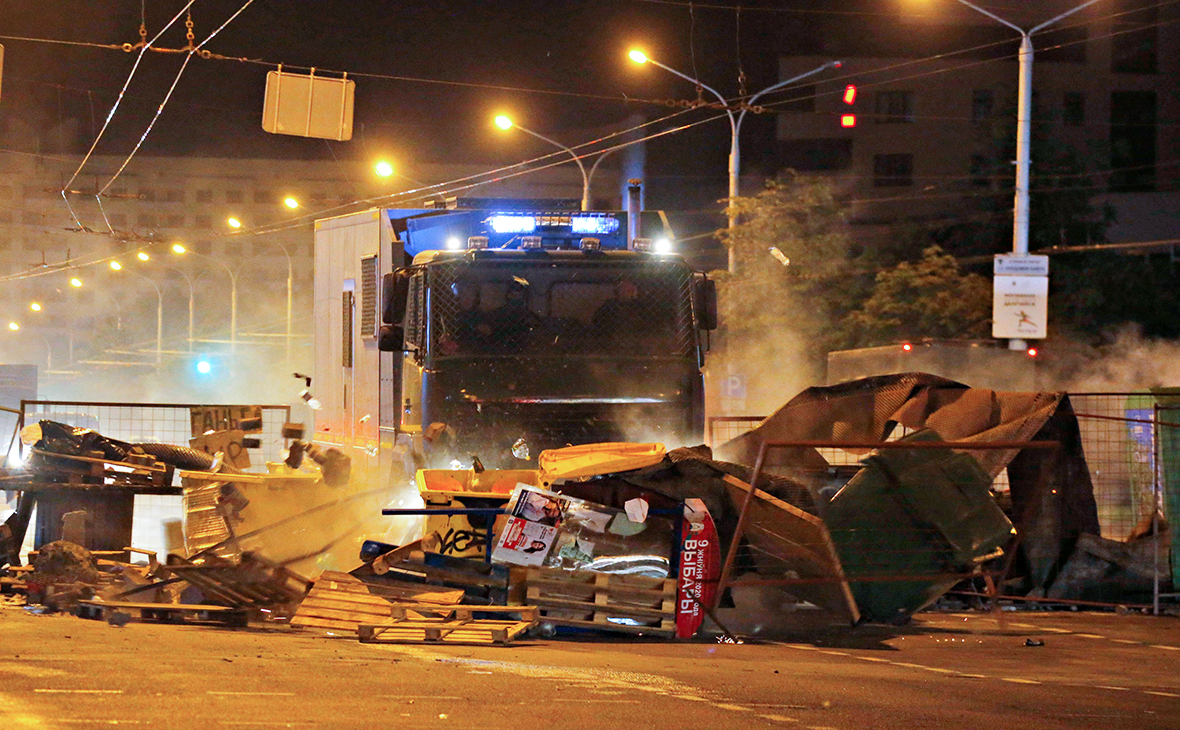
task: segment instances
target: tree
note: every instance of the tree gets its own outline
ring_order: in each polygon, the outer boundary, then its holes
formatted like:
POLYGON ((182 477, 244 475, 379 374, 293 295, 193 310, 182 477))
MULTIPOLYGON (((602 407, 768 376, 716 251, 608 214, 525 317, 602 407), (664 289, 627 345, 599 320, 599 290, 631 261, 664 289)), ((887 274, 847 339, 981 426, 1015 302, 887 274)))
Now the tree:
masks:
POLYGON ((801 387, 813 385, 842 318, 855 307, 873 281, 854 252, 844 219, 844 206, 825 179, 785 171, 755 196, 738 198, 732 203, 738 222, 734 228, 719 231, 719 239, 734 252, 735 270, 711 273, 718 286, 721 329, 712 367, 745 374, 753 392, 747 398, 748 407, 775 408, 801 387))
POLYGON ((836 198, 828 181, 787 170, 754 197, 737 198, 732 205, 739 225, 719 232, 720 240, 734 252, 735 272, 713 272, 718 283, 721 312, 727 332, 756 334, 787 327, 812 335, 829 328, 833 317, 842 315, 855 301, 855 291, 850 292, 847 280, 852 245, 844 220, 844 205, 836 198))
POLYGON ((992 290, 990 282, 982 276, 962 272, 954 258, 937 246, 930 246, 925 251, 918 262, 903 262, 878 274, 871 295, 844 320, 842 331, 847 347, 864 347, 925 338, 947 339, 956 338, 978 339, 990 337, 992 290))

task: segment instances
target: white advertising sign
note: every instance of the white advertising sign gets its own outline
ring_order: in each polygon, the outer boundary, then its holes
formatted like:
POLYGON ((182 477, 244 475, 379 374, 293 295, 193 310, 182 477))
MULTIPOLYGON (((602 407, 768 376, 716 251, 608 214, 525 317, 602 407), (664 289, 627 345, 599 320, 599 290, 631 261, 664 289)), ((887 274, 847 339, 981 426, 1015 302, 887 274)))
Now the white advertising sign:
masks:
POLYGON ((1048 277, 1019 275, 1015 276, 995 276, 993 292, 993 337, 1011 339, 1041 339, 1047 336, 1047 317, 1048 277))
POLYGON ((994 275, 1031 276, 1049 276, 1049 257, 1045 255, 1035 255, 1001 254, 994 257, 994 275))

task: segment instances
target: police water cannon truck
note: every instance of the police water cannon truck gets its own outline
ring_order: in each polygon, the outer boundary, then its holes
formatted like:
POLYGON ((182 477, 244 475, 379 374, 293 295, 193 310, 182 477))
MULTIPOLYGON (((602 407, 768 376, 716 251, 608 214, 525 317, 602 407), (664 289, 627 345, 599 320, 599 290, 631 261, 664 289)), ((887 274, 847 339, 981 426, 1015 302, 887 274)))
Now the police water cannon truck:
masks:
POLYGON ((394 480, 412 474, 412 468, 467 468, 477 461, 487 468, 528 469, 543 449, 608 441, 660 441, 671 447, 702 442, 704 418, 703 366, 709 331, 716 327, 716 295, 713 283, 673 251, 667 220, 660 211, 582 211, 568 201, 483 199, 450 201, 442 208, 374 209, 315 222, 315 394, 322 406, 315 414, 314 441, 344 449, 394 480))

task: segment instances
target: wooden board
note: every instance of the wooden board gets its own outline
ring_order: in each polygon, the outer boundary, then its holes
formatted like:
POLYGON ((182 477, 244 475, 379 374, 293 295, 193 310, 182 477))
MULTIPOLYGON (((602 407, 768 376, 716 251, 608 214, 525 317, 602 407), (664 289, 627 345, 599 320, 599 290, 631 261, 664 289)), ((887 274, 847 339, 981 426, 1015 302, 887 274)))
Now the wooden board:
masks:
POLYGON ((364 643, 433 643, 456 644, 508 644, 522 635, 538 622, 539 609, 535 607, 500 607, 460 606, 446 607, 415 605, 394 607, 392 617, 380 624, 362 624, 357 627, 358 639, 364 643), (520 619, 510 618, 505 620, 474 618, 474 613, 489 614, 519 614, 520 619))
POLYGON ((405 587, 367 583, 345 573, 325 571, 299 605, 291 622, 293 626, 354 633, 360 623, 384 623, 393 615, 394 601, 400 600, 418 606, 444 608, 457 603, 462 597, 462 591, 426 591, 407 583, 405 587))
MULTIPOLYGON (((762 557, 758 562, 759 578, 766 579, 782 576, 799 582, 784 586, 784 590, 796 597, 832 611, 852 624, 859 620, 859 613, 828 530, 820 519, 758 488, 750 505, 744 536, 762 557)), ((735 506, 740 506, 751 488, 749 484, 726 474, 723 478, 735 506)), ((740 586, 740 576, 731 582, 740 586)))
POLYGON ((280 609, 297 606, 311 587, 311 582, 284 568, 270 563, 250 553, 243 553, 241 560, 238 564, 211 564, 195 565, 175 554, 168 556, 167 569, 174 574, 200 589, 208 599, 233 607, 280 609))
POLYGON ((530 568, 526 575, 526 601, 540 609, 542 621, 556 625, 662 636, 672 636, 675 629, 676 584, 674 580, 636 576, 537 568, 530 568))
POLYGON ((211 622, 234 626, 246 626, 248 622, 248 612, 242 609, 212 605, 125 602, 120 601, 83 600, 77 603, 77 614, 83 618, 97 619, 110 618, 114 612, 124 612, 143 621, 154 621, 170 623, 187 622, 211 622))

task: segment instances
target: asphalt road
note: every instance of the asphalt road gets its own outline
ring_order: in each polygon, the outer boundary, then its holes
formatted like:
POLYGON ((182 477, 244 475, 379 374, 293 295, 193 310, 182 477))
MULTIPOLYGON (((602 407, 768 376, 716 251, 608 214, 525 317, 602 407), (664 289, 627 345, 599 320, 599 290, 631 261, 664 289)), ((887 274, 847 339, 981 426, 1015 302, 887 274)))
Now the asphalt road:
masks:
POLYGON ((963 728, 1180 728, 1180 620, 1133 615, 1030 612, 991 614, 923 614, 905 628, 866 627, 812 631, 781 641, 739 645, 619 639, 529 641, 510 647, 378 645, 290 630, 134 623, 121 628, 69 616, 35 616, 15 607, 0 607, 0 728, 76 728, 126 726, 154 728, 429 728, 485 730, 663 728, 963 728), (1025 646, 1030 637, 1044 646, 1025 646))

